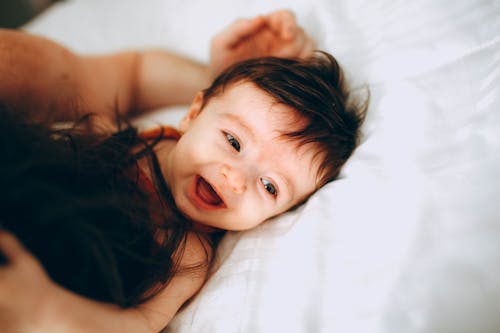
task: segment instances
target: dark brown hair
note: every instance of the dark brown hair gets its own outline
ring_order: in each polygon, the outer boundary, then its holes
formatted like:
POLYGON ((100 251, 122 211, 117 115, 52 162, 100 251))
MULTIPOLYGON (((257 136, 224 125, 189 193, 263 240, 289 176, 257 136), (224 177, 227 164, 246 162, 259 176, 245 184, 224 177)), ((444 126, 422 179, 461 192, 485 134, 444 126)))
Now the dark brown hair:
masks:
MULTIPOLYGON (((153 148, 157 141, 148 143, 140 139, 135 128, 127 124, 111 136, 104 136, 87 132, 79 124, 85 124, 85 118, 72 128, 61 130, 54 129, 52 120, 42 124, 29 123, 17 116, 15 111, 0 106, 0 226, 13 232, 42 263, 53 280, 67 288, 88 297, 126 307, 141 303, 157 294, 179 272, 210 266, 213 262, 213 252, 222 233, 213 235, 199 233, 200 241, 211 246, 205 261, 191 267, 180 267, 180 260, 191 224, 177 210, 167 186, 162 177, 153 148), (152 206, 150 194, 146 193, 139 182, 137 161, 144 156, 150 161, 157 186, 164 200, 152 206), (132 147, 142 146, 141 150, 132 154, 132 147), (159 242, 158 233, 166 236, 159 242)), ((307 60, 271 58, 253 59, 234 65, 222 73, 204 93, 204 103, 224 90, 228 85, 241 81, 250 81, 272 96, 276 101, 291 106, 308 124, 299 131, 285 134, 303 144, 312 143, 318 146, 322 161, 320 185, 334 179, 359 142, 359 131, 366 109, 366 104, 349 103, 349 94, 344 85, 342 72, 334 58, 326 53, 318 53, 307 60)))
MULTIPOLYGON (((144 302, 162 290, 174 274, 188 270, 197 269, 210 264, 212 260, 207 251, 207 260, 191 267, 179 267, 187 232, 191 229, 190 223, 178 213, 168 193, 162 193, 164 204, 152 203, 151 193, 146 193, 139 181, 137 161, 143 156, 148 157, 154 166, 158 163, 152 149, 155 144, 142 141, 134 128, 127 125, 109 137, 90 133, 78 125, 68 129, 54 129, 51 123, 39 124, 29 123, 18 117, 14 111, 0 106, 0 226, 14 233, 21 241, 41 262, 52 279, 63 286, 87 297, 128 307, 144 302), (144 148, 133 154, 131 149, 140 145, 144 148), (164 237, 157 237, 160 232, 164 237)), ((216 239, 200 234, 208 239, 208 245, 216 246, 216 239)), ((167 185, 163 184, 157 187, 165 189, 167 185)))
POLYGON ((300 130, 284 134, 297 140, 299 144, 313 143, 318 149, 318 157, 323 159, 318 173, 320 186, 336 178, 339 174, 341 168, 356 148, 360 139, 360 128, 365 116, 368 104, 368 98, 364 101, 356 101, 351 95, 345 84, 342 70, 333 56, 325 52, 318 51, 307 59, 289 59, 270 57, 252 59, 234 65, 223 72, 204 92, 204 104, 208 103, 211 98, 220 94, 230 85, 242 81, 251 82, 274 98, 278 103, 282 103, 294 109, 301 118, 306 120, 306 126, 300 130))

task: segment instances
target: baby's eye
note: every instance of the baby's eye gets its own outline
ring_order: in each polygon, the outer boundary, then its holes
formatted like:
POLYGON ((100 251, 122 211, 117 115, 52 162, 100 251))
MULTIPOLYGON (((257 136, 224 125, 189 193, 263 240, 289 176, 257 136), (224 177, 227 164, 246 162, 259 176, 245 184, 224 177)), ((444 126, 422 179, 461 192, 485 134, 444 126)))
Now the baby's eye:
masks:
POLYGON ((240 144, 237 139, 232 136, 232 135, 228 133, 224 133, 229 143, 235 150, 239 152, 240 150, 240 144))
POLYGON ((263 178, 261 178, 261 181, 264 186, 265 190, 269 193, 274 196, 277 196, 277 191, 276 187, 272 183, 267 180, 263 178))

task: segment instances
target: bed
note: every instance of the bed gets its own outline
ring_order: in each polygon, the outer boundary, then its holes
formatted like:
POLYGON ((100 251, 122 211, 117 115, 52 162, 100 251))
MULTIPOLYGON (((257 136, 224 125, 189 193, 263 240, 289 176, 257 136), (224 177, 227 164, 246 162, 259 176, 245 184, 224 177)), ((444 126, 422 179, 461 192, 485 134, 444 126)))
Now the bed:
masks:
MULTIPOLYGON (((369 86, 371 94, 370 109, 365 123, 362 143, 345 167, 339 180, 328 184, 299 209, 267 222, 252 231, 228 233, 219 249, 215 272, 196 298, 176 316, 165 332, 367 332, 371 333, 432 332, 500 332, 500 108, 500 0, 418 0, 414 1, 382 0, 239 0, 152 0, 140 2, 129 0, 73 0, 59 3, 25 26, 25 30, 52 38, 80 53, 101 53, 131 48, 164 47, 201 61, 207 61, 210 37, 237 17, 248 17, 280 8, 289 8, 295 11, 298 21, 317 40, 319 48, 333 53, 345 69, 353 87, 369 86)), ((148 118, 175 124, 186 107, 180 106, 169 110, 159 110, 148 118)))

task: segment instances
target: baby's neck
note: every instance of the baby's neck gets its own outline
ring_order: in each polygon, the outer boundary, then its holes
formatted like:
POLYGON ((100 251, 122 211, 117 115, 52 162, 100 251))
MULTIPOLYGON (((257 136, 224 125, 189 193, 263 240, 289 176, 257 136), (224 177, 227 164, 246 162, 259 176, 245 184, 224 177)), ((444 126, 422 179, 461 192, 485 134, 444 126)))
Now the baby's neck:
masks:
POLYGON ((163 178, 164 178, 166 183, 170 188, 172 173, 171 175, 172 166, 171 168, 173 158, 173 154, 175 146, 176 146, 177 142, 176 140, 163 140, 158 143, 155 149, 160 166, 163 178))

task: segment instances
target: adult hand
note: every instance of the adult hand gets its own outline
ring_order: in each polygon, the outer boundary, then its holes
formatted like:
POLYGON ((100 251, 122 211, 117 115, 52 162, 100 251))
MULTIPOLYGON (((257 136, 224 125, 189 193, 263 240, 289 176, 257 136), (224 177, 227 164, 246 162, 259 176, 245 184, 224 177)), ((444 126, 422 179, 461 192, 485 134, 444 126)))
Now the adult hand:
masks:
POLYGON ((0 325, 2 333, 24 332, 41 332, 43 316, 48 298, 55 286, 52 282, 43 268, 36 258, 32 256, 12 234, 4 231, 0 231, 0 249, 7 262, 0 265, 0 325))
POLYGON ((267 56, 286 57, 290 58, 295 57, 299 57, 304 58, 310 55, 316 46, 314 40, 307 35, 302 28, 297 25, 294 14, 291 11, 285 10, 276 11, 264 16, 259 16, 249 19, 241 19, 237 20, 213 38, 211 45, 210 58, 210 68, 212 76, 215 76, 231 64, 252 58, 267 56))

